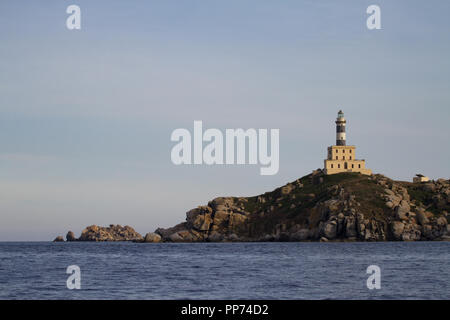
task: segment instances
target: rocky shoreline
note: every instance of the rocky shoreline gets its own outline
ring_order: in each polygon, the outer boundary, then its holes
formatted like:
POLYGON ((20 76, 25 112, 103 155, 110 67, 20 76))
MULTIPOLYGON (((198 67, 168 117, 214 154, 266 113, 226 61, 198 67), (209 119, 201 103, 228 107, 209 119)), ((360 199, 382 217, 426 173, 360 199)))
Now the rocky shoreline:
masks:
MULTIPOLYGON (((382 175, 365 176, 357 173, 345 173, 327 176, 319 169, 308 175, 275 190, 255 197, 221 197, 214 199, 207 204, 193 209, 186 213, 186 221, 170 228, 160 228, 143 236, 128 226, 112 225, 108 227, 90 226, 83 230, 78 239, 70 230, 66 236, 66 241, 127 241, 152 243, 165 242, 242 242, 265 241, 450 241, 450 181, 443 179, 422 183, 412 183, 392 180, 382 175)), ((53 241, 65 241, 60 235, 53 241)))
MULTIPOLYGON (((130 226, 126 226, 116 225, 111 224, 109 227, 101 227, 96 225, 92 225, 85 228, 82 232, 79 238, 76 238, 73 232, 69 230, 66 236, 66 242, 81 241, 99 241, 103 242, 108 241, 128 241, 141 242, 145 239, 130 226)), ((61 242, 65 240, 62 236, 59 236, 54 239, 54 242, 61 242)))

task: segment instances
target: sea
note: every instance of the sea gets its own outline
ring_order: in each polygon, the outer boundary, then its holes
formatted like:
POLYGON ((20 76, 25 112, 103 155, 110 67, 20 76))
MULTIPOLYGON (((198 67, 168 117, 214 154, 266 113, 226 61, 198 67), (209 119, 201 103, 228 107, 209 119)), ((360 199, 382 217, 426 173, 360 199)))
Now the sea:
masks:
POLYGON ((450 242, 431 242, 315 243, 309 242, 263 243, 176 243, 76 242, 55 243, 51 242, 0 242, 0 299, 228 299, 418 299, 450 299, 450 242))

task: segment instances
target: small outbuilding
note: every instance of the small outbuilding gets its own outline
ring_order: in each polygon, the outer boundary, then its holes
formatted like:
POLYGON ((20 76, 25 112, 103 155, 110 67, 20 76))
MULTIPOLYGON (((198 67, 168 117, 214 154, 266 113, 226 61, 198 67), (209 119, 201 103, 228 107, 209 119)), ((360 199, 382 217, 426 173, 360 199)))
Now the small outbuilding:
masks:
POLYGON ((421 174, 416 174, 415 178, 414 176, 413 178, 413 182, 416 183, 428 182, 430 179, 428 177, 421 174))

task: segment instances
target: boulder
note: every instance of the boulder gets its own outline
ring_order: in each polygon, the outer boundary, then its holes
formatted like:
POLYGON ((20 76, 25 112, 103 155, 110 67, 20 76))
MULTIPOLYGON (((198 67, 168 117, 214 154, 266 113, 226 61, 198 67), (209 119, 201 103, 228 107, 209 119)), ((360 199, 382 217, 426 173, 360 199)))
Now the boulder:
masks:
POLYGON ((232 207, 234 204, 234 199, 231 197, 219 197, 214 199, 208 204, 213 210, 218 211, 222 210, 223 211, 230 207, 232 207))
POLYGON ((199 231, 208 231, 212 222, 211 214, 207 213, 209 214, 203 214, 197 215, 193 223, 192 224, 194 229, 195 229, 199 231))
POLYGON ((72 231, 68 231, 68 233, 66 235, 66 241, 75 241, 77 240, 74 233, 72 231))
POLYGON ((64 240, 62 236, 58 236, 52 241, 55 242, 64 242, 64 240))
POLYGON ((391 231, 393 236, 395 240, 401 240, 402 238, 403 231, 405 226, 403 222, 395 221, 394 220, 391 224, 391 231))
POLYGON ((422 229, 424 238, 430 240, 434 238, 433 233, 433 229, 431 225, 424 225, 422 229))
POLYGON ((186 222, 188 227, 191 228, 192 228, 197 217, 198 216, 201 214, 202 214, 202 210, 199 208, 195 208, 191 210, 190 209, 187 213, 186 211, 186 222))
POLYGON ((336 221, 329 221, 324 224, 322 232, 325 237, 330 240, 336 238, 337 225, 336 221))
POLYGON ((346 218, 344 223, 345 227, 345 236, 349 238, 357 237, 356 224, 355 218, 350 216, 346 218))
POLYGON ((178 234, 182 239, 183 242, 193 242, 198 240, 196 236, 190 231, 192 230, 181 230, 183 231, 179 231, 178 234))
POLYGON ((401 235, 401 240, 406 241, 415 241, 420 240, 422 232, 420 231, 418 225, 409 223, 404 225, 403 231, 401 235))
POLYGON ((183 242, 184 240, 179 234, 178 232, 174 233, 169 236, 170 241, 175 242, 183 242))
POLYGON ((390 195, 386 196, 386 198, 387 204, 388 202, 392 203, 393 207, 395 207, 400 204, 401 200, 402 200, 401 196, 393 195, 390 195))
POLYGON ((407 201, 403 200, 402 200, 398 206, 395 209, 396 218, 400 220, 407 220, 407 217, 410 210, 411 210, 410 205, 407 201))
POLYGON ((401 195, 403 199, 404 200, 408 202, 410 201, 410 197, 406 189, 402 187, 400 190, 401 195))
POLYGON ((424 226, 424 225, 429 223, 429 219, 427 217, 424 209, 420 208, 416 210, 416 219, 420 225, 424 226))
POLYGON ((386 206, 391 209, 395 206, 393 202, 389 200, 389 201, 386 202, 386 206))
POLYGON ((169 228, 159 228, 155 230, 155 233, 159 234, 162 238, 164 240, 170 240, 170 236, 174 233, 178 232, 179 231, 185 230, 189 228, 187 222, 183 222, 183 223, 178 224, 173 227, 169 228))
POLYGON ((440 217, 436 220, 436 224, 439 226, 447 226, 448 223, 446 218, 442 216, 440 217))
POLYGON ((144 242, 149 243, 156 243, 161 242, 162 239, 160 235, 159 234, 150 232, 151 233, 147 233, 144 238, 144 242))

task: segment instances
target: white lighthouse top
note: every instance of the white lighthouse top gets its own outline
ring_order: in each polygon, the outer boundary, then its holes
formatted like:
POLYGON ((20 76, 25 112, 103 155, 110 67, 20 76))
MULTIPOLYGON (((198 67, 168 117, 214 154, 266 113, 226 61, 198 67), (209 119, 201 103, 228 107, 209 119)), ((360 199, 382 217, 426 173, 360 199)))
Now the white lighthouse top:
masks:
POLYGON ((341 110, 339 110, 336 122, 342 123, 346 122, 343 111, 341 110))

